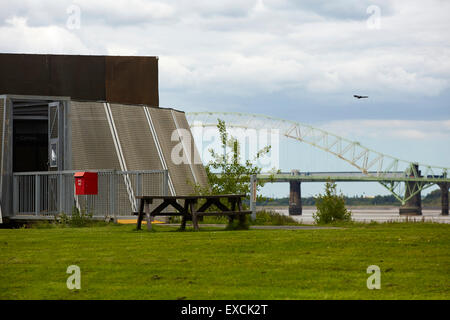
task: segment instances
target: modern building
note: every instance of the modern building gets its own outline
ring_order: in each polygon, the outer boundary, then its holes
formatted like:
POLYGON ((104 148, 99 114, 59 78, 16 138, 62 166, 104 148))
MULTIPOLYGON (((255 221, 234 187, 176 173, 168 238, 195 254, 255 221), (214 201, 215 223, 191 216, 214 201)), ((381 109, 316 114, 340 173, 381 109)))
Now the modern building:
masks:
POLYGON ((135 171, 148 172, 152 170, 166 173, 166 181, 153 183, 166 184, 167 193, 175 195, 194 193, 194 184, 207 185, 206 173, 202 164, 194 160, 199 158, 184 112, 170 108, 160 108, 158 92, 158 57, 94 56, 17 54, 0 54, 0 169, 1 173, 0 192, 1 216, 11 218, 23 211, 19 207, 28 201, 29 210, 36 214, 45 209, 52 192, 57 193, 60 200, 68 192, 73 194, 73 189, 62 190, 60 185, 56 191, 50 189, 51 182, 36 173, 48 172, 58 174, 72 175, 71 171, 114 170, 128 173, 115 181, 124 195, 118 196, 130 201, 130 206, 125 206, 120 215, 131 214, 135 201, 134 196, 138 193, 130 177, 135 171))

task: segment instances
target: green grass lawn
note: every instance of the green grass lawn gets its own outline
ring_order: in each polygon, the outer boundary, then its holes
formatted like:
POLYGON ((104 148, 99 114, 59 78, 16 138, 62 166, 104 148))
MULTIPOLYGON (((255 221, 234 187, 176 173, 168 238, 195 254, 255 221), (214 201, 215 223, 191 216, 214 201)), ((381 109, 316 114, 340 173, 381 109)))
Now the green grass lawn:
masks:
POLYGON ((7 299, 450 299, 450 225, 421 223, 393 223, 385 224, 349 225, 342 229, 306 230, 267 230, 225 231, 202 227, 200 232, 179 232, 170 227, 156 226, 155 232, 135 231, 133 225, 113 225, 83 228, 20 229, 0 229, 0 299, 7 299), (369 265, 378 265, 381 269, 381 290, 368 290, 366 286, 367 275, 366 270, 369 265), (78 265, 81 269, 81 290, 68 290, 66 286, 68 265, 78 265))

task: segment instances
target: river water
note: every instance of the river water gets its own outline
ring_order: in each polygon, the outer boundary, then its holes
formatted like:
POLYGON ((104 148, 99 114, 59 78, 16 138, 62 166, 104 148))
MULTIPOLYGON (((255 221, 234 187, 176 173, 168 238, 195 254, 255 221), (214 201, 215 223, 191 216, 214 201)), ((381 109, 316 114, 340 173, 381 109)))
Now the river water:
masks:
MULTIPOLYGON (((352 220, 359 222, 366 222, 368 223, 372 221, 381 222, 410 221, 422 221, 444 223, 450 223, 450 216, 442 216, 440 210, 426 209, 422 209, 422 216, 399 216, 399 208, 349 208, 352 213, 352 220)), ((303 208, 301 216, 292 216, 296 221, 307 224, 311 224, 315 221, 312 216, 316 210, 313 208, 303 208)), ((264 209, 275 211, 284 215, 288 215, 288 208, 273 208, 267 207, 264 209)))

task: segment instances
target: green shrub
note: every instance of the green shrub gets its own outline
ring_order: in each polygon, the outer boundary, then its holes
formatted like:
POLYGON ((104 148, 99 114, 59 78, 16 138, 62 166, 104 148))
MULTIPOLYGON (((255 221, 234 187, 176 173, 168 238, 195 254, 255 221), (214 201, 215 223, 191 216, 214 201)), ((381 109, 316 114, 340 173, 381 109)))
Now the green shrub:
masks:
POLYGON ((53 221, 49 221, 45 220, 46 221, 38 221, 27 224, 26 223, 26 228, 41 229, 46 229, 55 228, 56 226, 56 225, 53 221))
POLYGON ((63 226, 77 227, 81 227, 88 226, 93 224, 93 218, 92 220, 93 214, 91 213, 86 213, 84 209, 80 211, 77 207, 73 207, 72 211, 72 215, 68 215, 64 213, 61 213, 57 218, 58 222, 63 226))
POLYGON ((324 224, 341 221, 351 221, 351 212, 346 209, 345 204, 344 196, 341 194, 337 194, 336 187, 336 183, 328 181, 325 187, 325 195, 319 194, 316 200, 316 204, 317 212, 312 216, 317 224, 324 224))
POLYGON ((292 217, 285 215, 279 213, 274 211, 269 211, 263 210, 257 212, 255 221, 251 221, 252 226, 253 225, 298 225, 298 222, 293 219, 292 217))

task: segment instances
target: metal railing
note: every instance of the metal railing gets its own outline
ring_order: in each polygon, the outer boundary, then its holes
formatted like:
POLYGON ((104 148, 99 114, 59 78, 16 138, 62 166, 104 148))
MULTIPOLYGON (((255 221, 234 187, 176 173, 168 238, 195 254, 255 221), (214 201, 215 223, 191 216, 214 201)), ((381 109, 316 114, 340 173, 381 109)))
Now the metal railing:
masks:
MULTIPOLYGON (((168 170, 160 170, 120 171, 108 170, 86 170, 98 173, 98 195, 76 195, 74 173, 78 171, 22 172, 13 174, 13 215, 53 216, 62 213, 70 215, 75 207, 84 212, 89 213, 98 218, 118 218, 122 216, 130 216, 138 210, 138 202, 135 196, 144 195, 168 195, 168 170)), ((152 206, 159 205, 155 202, 152 206)))

